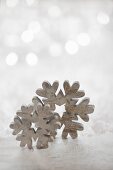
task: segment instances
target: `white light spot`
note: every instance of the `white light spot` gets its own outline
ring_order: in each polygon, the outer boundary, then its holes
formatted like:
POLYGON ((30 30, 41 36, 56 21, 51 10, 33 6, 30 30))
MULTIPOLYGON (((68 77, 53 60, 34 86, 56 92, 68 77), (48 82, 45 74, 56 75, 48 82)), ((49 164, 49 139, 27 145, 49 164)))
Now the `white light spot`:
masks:
POLYGON ((32 4, 36 1, 34 0, 26 0, 27 5, 29 6, 34 5, 32 4))
POLYGON ((110 19, 108 15, 106 13, 102 12, 100 12, 97 17, 97 21, 101 24, 105 25, 109 23, 110 19))
POLYGON ((11 47, 15 47, 19 45, 19 37, 16 35, 10 34, 12 35, 7 35, 4 40, 5 44, 11 47))
POLYGON ((77 37, 77 41, 81 46, 85 46, 89 45, 90 41, 90 36, 86 33, 80 33, 77 37))
POLYGON ((58 43, 53 43, 50 47, 49 52, 50 50, 50 52, 53 57, 57 57, 61 55, 62 51, 61 45, 58 43))
POLYGON ((48 10, 48 13, 51 17, 56 18, 60 16, 61 16, 61 9, 57 6, 53 5, 55 6, 51 6, 48 10))
POLYGON ((77 53, 79 49, 79 47, 77 43, 73 40, 68 40, 65 45, 65 48, 68 54, 73 55, 77 53))
POLYGON ((34 34, 38 34, 36 33, 40 32, 41 28, 40 23, 37 21, 33 21, 29 24, 28 29, 34 33, 34 34))
POLYGON ((27 65, 34 66, 38 63, 38 58, 36 54, 34 53, 30 53, 28 54, 27 54, 26 58, 26 62, 29 64, 27 65))
POLYGON ((23 42, 28 43, 32 41, 34 37, 33 34, 33 32, 29 30, 27 30, 23 32, 21 36, 21 37, 23 41, 23 42))
POLYGON ((16 64, 18 60, 18 57, 16 53, 12 52, 13 53, 9 53, 6 58, 6 61, 7 65, 12 66, 16 64))
POLYGON ((14 7, 18 4, 18 0, 6 0, 6 5, 9 7, 14 7))

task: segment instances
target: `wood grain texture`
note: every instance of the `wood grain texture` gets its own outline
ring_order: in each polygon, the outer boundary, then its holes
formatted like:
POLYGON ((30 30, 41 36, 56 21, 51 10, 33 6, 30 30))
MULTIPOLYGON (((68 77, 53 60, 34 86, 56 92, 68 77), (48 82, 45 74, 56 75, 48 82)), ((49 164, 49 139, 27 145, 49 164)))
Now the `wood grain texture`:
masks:
POLYGON ((57 134, 56 129, 60 128, 60 117, 56 112, 52 112, 50 106, 46 104, 45 105, 41 102, 40 102, 39 98, 35 97, 32 100, 34 104, 35 105, 22 106, 20 111, 18 111, 15 113, 18 115, 14 118, 14 122, 10 124, 10 128, 13 129, 13 135, 17 135, 16 140, 20 141, 20 146, 23 147, 27 146, 29 149, 33 149, 32 144, 34 139, 36 141, 37 139, 37 143, 36 145, 38 149, 44 149, 48 147, 48 142, 52 142, 56 135, 57 134))

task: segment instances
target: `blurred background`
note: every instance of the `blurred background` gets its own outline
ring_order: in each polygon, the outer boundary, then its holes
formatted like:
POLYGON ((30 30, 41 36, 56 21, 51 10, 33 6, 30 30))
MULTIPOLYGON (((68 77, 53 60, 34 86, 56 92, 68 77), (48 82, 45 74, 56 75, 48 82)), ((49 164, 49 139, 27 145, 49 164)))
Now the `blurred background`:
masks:
POLYGON ((41 87, 42 81, 47 80, 52 83, 55 80, 59 80, 61 89, 64 79, 69 80, 71 84, 75 81, 79 81, 82 89, 86 91, 86 96, 91 98, 91 103, 96 105, 94 114, 90 116, 90 120, 89 123, 85 124, 85 130, 79 134, 91 136, 96 134, 99 135, 107 133, 113 133, 113 57, 113 0, 43 0, 0 0, 0 138, 10 135, 9 124, 13 119, 16 112, 20 108, 22 104, 30 104, 33 96, 35 96, 36 89, 41 87))

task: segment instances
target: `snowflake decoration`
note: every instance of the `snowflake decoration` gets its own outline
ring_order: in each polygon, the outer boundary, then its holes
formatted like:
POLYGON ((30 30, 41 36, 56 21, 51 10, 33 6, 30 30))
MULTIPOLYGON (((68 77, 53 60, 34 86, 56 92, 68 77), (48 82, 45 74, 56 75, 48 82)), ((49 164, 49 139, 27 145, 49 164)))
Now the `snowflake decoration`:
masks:
POLYGON ((47 148, 48 146, 48 142, 52 142, 56 135, 57 134, 56 129, 60 128, 59 115, 51 110, 49 105, 45 105, 39 102, 38 98, 33 99, 34 105, 24 106, 22 106, 20 111, 17 111, 17 115, 14 119, 14 122, 10 124, 10 128, 13 129, 13 135, 17 135, 16 140, 20 141, 20 146, 23 147, 24 147, 26 144, 29 149, 32 149, 32 141, 34 140, 36 141, 37 139, 37 148, 41 149, 42 148, 47 148), (35 128, 31 128, 34 126, 35 126, 35 128))
POLYGON ((84 91, 80 90, 79 91, 80 86, 79 82, 74 82, 71 86, 68 81, 64 81, 63 86, 64 90, 58 89, 59 85, 58 81, 53 82, 52 86, 49 82, 45 81, 42 84, 42 88, 37 90, 36 93, 38 96, 33 97, 32 101, 32 105, 24 106, 21 107, 21 110, 16 112, 16 117, 14 118, 14 122, 10 124, 10 128, 13 129, 13 135, 17 135, 16 140, 20 141, 20 146, 23 147, 27 145, 28 149, 32 149, 32 140, 36 141, 36 147, 39 149, 43 149, 48 147, 48 143, 53 141, 54 140, 56 135, 57 135, 57 129, 61 128, 64 124, 64 128, 62 134, 62 138, 65 139, 67 138, 68 134, 74 139, 77 137, 77 131, 81 131, 84 129, 82 124, 78 122, 78 117, 80 117, 83 121, 88 122, 89 120, 89 114, 93 113, 94 109, 94 105, 90 105, 89 102, 90 102, 89 98, 85 98, 81 101, 78 100, 83 97, 85 95, 84 91), (64 111, 62 118, 59 113, 55 113, 56 105, 60 106, 63 105, 65 106, 65 113, 64 111), (42 100, 38 97, 42 97, 42 100))

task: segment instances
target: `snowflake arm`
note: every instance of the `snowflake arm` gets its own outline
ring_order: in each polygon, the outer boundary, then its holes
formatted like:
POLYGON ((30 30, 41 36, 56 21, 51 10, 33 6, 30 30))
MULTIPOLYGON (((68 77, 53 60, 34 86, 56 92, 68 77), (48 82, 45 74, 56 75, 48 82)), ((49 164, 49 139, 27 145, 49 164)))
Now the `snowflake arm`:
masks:
POLYGON ((26 120, 27 119, 22 119, 17 116, 15 116, 14 120, 15 121, 10 124, 10 128, 13 129, 13 133, 11 134, 16 135, 20 132, 23 131, 28 128, 30 128, 31 125, 30 121, 26 120))
POLYGON ((71 139, 75 139, 78 135, 77 134, 77 130, 82 131, 83 129, 83 125, 81 123, 70 121, 66 121, 64 124, 65 126, 62 133, 62 138, 65 139, 67 138, 68 134, 73 138, 71 139))
POLYGON ((72 113, 77 115, 81 117, 80 118, 84 120, 86 122, 90 121, 89 120, 89 118, 88 114, 90 114, 94 112, 94 105, 89 105, 90 100, 88 99, 90 98, 86 98, 84 99, 77 105, 68 105, 66 108, 66 110, 71 112, 72 113))
POLYGON ((36 132, 36 135, 38 138, 36 146, 38 149, 43 149, 48 148, 48 143, 50 142, 50 138, 51 138, 50 134, 47 130, 40 128, 38 128, 36 132))
POLYGON ((64 81, 64 85, 63 83, 65 94, 65 99, 69 99, 67 100, 74 98, 80 98, 84 96, 85 94, 85 92, 81 90, 79 90, 80 85, 79 82, 74 82, 71 87, 69 81, 64 81))
POLYGON ((26 129, 26 130, 22 132, 22 134, 17 135, 16 140, 20 141, 20 145, 21 147, 25 147, 27 145, 28 148, 31 149, 32 149, 32 138, 34 137, 35 133, 34 129, 30 128, 31 129, 26 129))
POLYGON ((24 118, 25 119, 31 120, 32 119, 33 105, 30 105, 26 106, 21 106, 21 110, 19 112, 18 110, 16 114, 20 117, 24 118))
POLYGON ((56 92, 58 88, 59 84, 59 82, 58 81, 54 81, 52 85, 48 82, 46 81, 45 80, 42 84, 42 89, 38 89, 36 92, 36 94, 42 97, 44 97, 43 100, 44 103, 46 104, 50 104, 50 106, 52 110, 55 110, 55 106, 56 102, 55 103, 56 99, 56 92))

